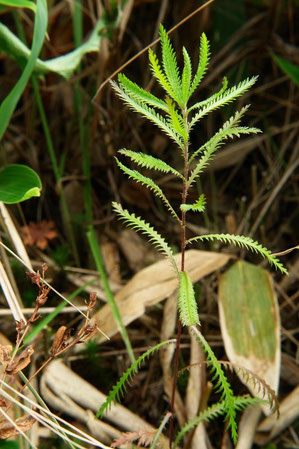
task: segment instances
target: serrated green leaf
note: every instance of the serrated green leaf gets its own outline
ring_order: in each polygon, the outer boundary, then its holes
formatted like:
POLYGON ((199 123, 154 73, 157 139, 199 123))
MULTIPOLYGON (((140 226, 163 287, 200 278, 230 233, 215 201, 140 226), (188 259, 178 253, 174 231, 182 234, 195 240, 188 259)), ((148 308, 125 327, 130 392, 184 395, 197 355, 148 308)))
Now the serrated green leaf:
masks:
POLYGON ((172 88, 173 93, 172 98, 177 102, 179 106, 183 106, 181 81, 175 52, 166 31, 162 25, 160 25, 160 35, 162 50, 162 59, 164 71, 169 83, 172 88))
POLYGON ((126 224, 137 231, 141 231, 141 233, 145 234, 149 237, 149 241, 160 251, 166 255, 169 259, 174 269, 175 272, 179 278, 179 275, 177 265, 173 256, 172 250, 169 246, 165 240, 154 228, 139 217, 134 214, 129 213, 126 209, 122 209, 121 205, 113 201, 112 205, 114 210, 126 224))
POLYGON ((182 179, 184 179, 183 175, 160 159, 154 157, 144 153, 131 151, 132 150, 122 149, 118 152, 125 155, 142 167, 148 168, 149 169, 153 169, 165 173, 172 173, 182 179))
POLYGON ((210 53, 209 46, 209 42, 205 34, 206 33, 202 33, 200 40, 200 53, 198 67, 191 85, 191 88, 189 89, 188 98, 192 95, 198 86, 202 79, 207 69, 210 53))
POLYGON ((259 253, 262 257, 267 258, 270 264, 275 266, 275 268, 280 270, 284 274, 288 274, 287 269, 283 265, 268 249, 264 247, 260 244, 249 237, 244 236, 240 235, 226 234, 208 234, 206 235, 198 236, 188 240, 187 244, 197 241, 202 241, 207 240, 209 241, 218 240, 224 243, 228 243, 233 244, 237 246, 251 250, 253 252, 259 253))
POLYGON ((192 69, 191 60, 189 55, 184 46, 183 48, 184 68, 183 67, 182 78, 182 94, 183 104, 186 105, 189 98, 189 92, 191 85, 192 69))
POLYGON ((178 299, 178 307, 181 321, 184 326, 192 326, 196 324, 200 324, 197 309, 197 305, 194 292, 193 286, 190 278, 187 272, 180 272, 180 281, 178 299))
POLYGON ((192 110, 204 107, 205 105, 214 101, 226 91, 228 84, 227 78, 225 77, 224 77, 222 82, 222 86, 220 90, 205 100, 198 102, 193 105, 188 109, 188 113, 190 113, 192 110))
POLYGON ((216 97, 212 98, 212 100, 203 107, 199 112, 195 114, 190 123, 190 130, 199 120, 210 112, 228 104, 243 94, 253 86, 257 80, 257 76, 254 77, 245 79, 237 85, 225 91, 220 95, 216 97))
POLYGON ((115 82, 111 81, 110 83, 116 92, 118 96, 122 98, 128 106, 136 112, 138 112, 151 121, 156 125, 170 137, 183 149, 183 143, 180 137, 165 119, 153 108, 148 106, 144 103, 140 102, 134 97, 132 97, 122 90, 120 86, 118 86, 115 82))
POLYGON ((127 93, 129 95, 134 98, 138 101, 143 101, 147 104, 158 108, 167 112, 168 108, 166 103, 158 98, 154 95, 140 87, 135 83, 130 80, 123 74, 119 74, 118 77, 119 82, 122 87, 127 93))
POLYGON ((169 202, 162 190, 151 178, 146 177, 137 171, 136 170, 132 170, 123 164, 115 157, 116 161, 118 165, 122 170, 125 173, 131 178, 140 183, 148 188, 157 196, 163 201, 170 212, 173 216, 175 218, 180 222, 180 220, 176 213, 169 202))
POLYGON ((190 210, 200 212, 204 212, 206 202, 204 194, 201 194, 198 200, 193 204, 181 204, 180 209, 185 212, 190 211, 190 210))
POLYGON ((40 196, 40 192, 42 187, 39 176, 30 168, 24 165, 13 164, 5 167, 0 171, 0 201, 7 204, 12 204, 21 202, 31 198, 40 196))

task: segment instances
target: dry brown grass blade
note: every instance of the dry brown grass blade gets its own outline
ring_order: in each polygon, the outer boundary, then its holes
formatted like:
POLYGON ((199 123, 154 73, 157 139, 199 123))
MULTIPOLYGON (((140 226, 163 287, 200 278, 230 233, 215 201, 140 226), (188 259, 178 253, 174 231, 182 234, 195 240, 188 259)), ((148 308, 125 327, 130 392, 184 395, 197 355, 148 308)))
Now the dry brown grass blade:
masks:
MULTIPOLYGON (((144 314, 147 307, 153 306, 174 293, 178 287, 177 277, 172 268, 168 260, 162 260, 142 270, 133 277, 121 291, 117 293, 115 297, 123 323, 127 325, 144 314)), ((231 257, 231 255, 220 253, 195 250, 188 250, 186 253, 186 268, 193 283, 224 266, 231 257)), ((117 333, 118 329, 109 306, 107 303, 95 316, 97 325, 102 329, 104 333, 111 337, 117 333)), ((179 267, 181 255, 177 254, 175 258, 179 267)), ((99 335, 101 341, 104 339, 99 335)))

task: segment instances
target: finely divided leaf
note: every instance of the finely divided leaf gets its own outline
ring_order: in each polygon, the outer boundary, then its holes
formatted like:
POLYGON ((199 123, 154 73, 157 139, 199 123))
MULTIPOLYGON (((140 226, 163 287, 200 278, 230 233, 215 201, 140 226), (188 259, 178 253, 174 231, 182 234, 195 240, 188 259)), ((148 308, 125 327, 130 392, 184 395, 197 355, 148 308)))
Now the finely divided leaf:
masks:
POLYGON ((126 385, 129 384, 133 377, 138 371, 141 365, 146 359, 163 346, 175 342, 175 340, 168 340, 162 342, 151 348, 140 356, 127 370, 122 376, 114 387, 110 391, 105 401, 100 408, 100 409, 96 415, 96 419, 102 416, 105 410, 111 408, 112 403, 115 403, 120 400, 121 397, 124 396, 126 389, 126 385))
POLYGON ((119 203, 113 202, 112 205, 115 212, 131 227, 137 231, 140 231, 150 237, 149 240, 157 249, 163 253, 169 258, 176 273, 179 276, 177 265, 173 256, 173 252, 166 242, 164 238, 151 226, 139 217, 135 216, 135 214, 130 214, 127 210, 123 209, 119 203))
POLYGON ((180 137, 164 118, 153 108, 148 106, 143 101, 138 101, 135 97, 131 97, 130 95, 114 82, 112 80, 110 83, 116 92, 125 102, 129 106, 135 111, 141 113, 145 117, 153 122, 178 144, 182 149, 183 143, 180 137))
POLYGON ((196 103, 193 105, 188 109, 188 113, 190 113, 192 110, 204 107, 205 105, 214 101, 226 91, 228 85, 228 81, 226 77, 224 77, 222 82, 222 86, 220 90, 207 99, 200 102, 196 103))
POLYGON ((159 61, 155 53, 150 49, 149 50, 149 57, 150 67, 153 74, 165 91, 173 98, 174 98, 175 94, 173 91, 172 87, 169 82, 166 76, 160 66, 159 61))
POLYGON ((150 178, 144 176, 136 170, 132 170, 127 167, 120 162, 117 158, 115 158, 118 165, 122 170, 125 173, 131 178, 135 180, 137 182, 139 182, 147 187, 157 195, 155 196, 157 196, 162 199, 173 216, 180 222, 180 220, 176 213, 170 204, 160 187, 156 185, 154 181, 150 178))
POLYGON ((206 202, 204 194, 201 194, 198 200, 193 204, 182 204, 180 207, 181 210, 185 212, 189 211, 190 210, 200 212, 204 212, 206 202))
POLYGON ((227 234, 209 234, 195 237, 188 240, 187 244, 197 241, 202 241, 207 240, 209 241, 218 240, 224 243, 228 243, 233 244, 242 248, 245 248, 262 255, 262 257, 267 258, 270 264, 275 266, 275 268, 280 270, 284 274, 288 274, 287 269, 283 265, 268 249, 264 247, 256 241, 248 237, 243 236, 239 235, 227 234))
POLYGON ((192 326, 196 324, 200 324, 199 322, 199 318, 197 310, 197 305, 194 293, 193 285, 187 272, 180 272, 180 281, 178 299, 178 307, 181 321, 184 326, 192 326))
POLYGON ((122 88, 130 97, 135 98, 139 102, 143 102, 147 104, 158 108, 167 112, 168 108, 166 103, 158 98, 154 95, 140 87, 135 83, 130 80, 123 74, 119 74, 118 77, 119 82, 122 88))
POLYGON ((131 151, 132 150, 122 149, 118 152, 128 157, 142 167, 155 170, 160 171, 164 173, 171 173, 183 179, 184 179, 183 175, 172 167, 160 159, 154 157, 144 153, 131 151))
POLYGON ((198 66, 197 70, 195 75, 190 89, 189 90, 188 98, 191 98, 190 97, 198 86, 202 79, 207 69, 209 60, 210 53, 209 48, 209 42, 205 34, 206 33, 202 33, 200 40, 200 54, 198 66))
POLYGON ((179 106, 183 106, 181 81, 178 66, 175 52, 168 36, 165 29, 160 24, 160 35, 162 50, 162 59, 164 71, 171 87, 173 92, 172 98, 177 102, 179 106))
POLYGON ((256 82, 258 77, 254 76, 256 77, 248 78, 237 85, 227 90, 222 94, 213 99, 202 108, 193 118, 190 123, 190 130, 199 120, 210 112, 230 103, 243 94, 256 82))
POLYGON ((189 98, 189 92, 191 83, 192 71, 191 59, 185 47, 183 47, 184 69, 183 67, 182 78, 182 96, 183 104, 186 105, 189 98))

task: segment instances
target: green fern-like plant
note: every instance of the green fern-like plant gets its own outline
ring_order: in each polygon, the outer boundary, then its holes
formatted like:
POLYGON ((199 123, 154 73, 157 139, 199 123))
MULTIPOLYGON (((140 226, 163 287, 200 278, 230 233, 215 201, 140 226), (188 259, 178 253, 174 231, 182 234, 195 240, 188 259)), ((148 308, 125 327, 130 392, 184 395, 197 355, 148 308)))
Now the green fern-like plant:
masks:
MULTIPOLYGON (((260 244, 248 237, 224 234, 211 234, 198 236, 186 241, 186 217, 189 212, 204 212, 206 203, 205 196, 201 195, 195 203, 188 204, 187 199, 190 188, 211 161, 214 155, 228 140, 246 134, 259 133, 259 129, 242 125, 241 121, 249 106, 244 107, 225 122, 221 128, 202 146, 193 150, 190 146, 190 132, 207 114, 231 103, 239 98, 255 84, 257 77, 247 78, 235 86, 229 86, 225 77, 220 90, 207 99, 190 105, 189 101, 207 71, 210 53, 208 40, 204 32, 200 39, 200 50, 197 68, 193 72, 190 57, 187 50, 183 47, 183 68, 180 73, 175 51, 165 30, 161 25, 160 30, 162 57, 161 63, 153 51, 149 49, 149 63, 151 72, 164 91, 164 97, 160 98, 142 88, 122 74, 118 75, 118 83, 111 82, 113 88, 118 96, 133 110, 149 120, 170 138, 177 145, 182 161, 181 167, 174 167, 159 159, 148 154, 124 149, 118 152, 140 168, 173 174, 182 184, 182 200, 178 212, 161 189, 151 177, 146 176, 136 169, 129 168, 117 158, 116 161, 120 169, 128 176, 148 188, 166 207, 170 214, 179 223, 181 239, 181 265, 177 265, 171 249, 163 237, 149 224, 139 217, 122 208, 120 204, 113 203, 114 210, 128 225, 146 235, 156 248, 164 253, 169 259, 177 275, 179 292, 178 297, 179 320, 178 339, 175 351, 179 351, 181 329, 182 325, 192 328, 204 350, 216 385, 216 389, 220 394, 220 402, 205 412, 201 419, 209 419, 218 414, 223 414, 231 430, 232 438, 236 442, 237 436, 236 411, 250 403, 254 403, 259 400, 235 397, 222 368, 208 343, 198 329, 199 319, 195 295, 191 280, 185 269, 185 246, 194 242, 219 240, 224 243, 233 244, 258 253, 283 273, 287 272, 285 268, 274 255, 260 244)), ((150 350, 134 363, 110 393, 105 404, 101 408, 100 413, 123 394, 125 386, 146 356, 154 351, 150 350)), ((173 405, 170 411, 172 415, 170 423, 170 448, 173 440, 173 405)), ((173 389, 172 404, 174 404, 175 387, 173 389)), ((176 442, 181 438, 179 433, 176 442)), ((178 376, 175 371, 174 380, 178 376)))

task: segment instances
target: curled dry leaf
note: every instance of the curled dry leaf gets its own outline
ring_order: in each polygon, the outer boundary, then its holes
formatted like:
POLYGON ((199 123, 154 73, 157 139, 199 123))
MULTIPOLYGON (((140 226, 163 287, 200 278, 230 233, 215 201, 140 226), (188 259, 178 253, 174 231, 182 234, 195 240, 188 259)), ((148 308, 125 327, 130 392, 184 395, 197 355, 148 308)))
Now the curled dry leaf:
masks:
POLYGON ((60 326, 55 335, 50 352, 51 356, 54 357, 60 350, 64 349, 65 346, 66 336, 67 327, 65 326, 60 326))
POLYGON ((34 350, 32 346, 29 346, 23 350, 20 355, 15 358, 13 362, 6 367, 6 373, 12 375, 17 373, 25 368, 30 363, 32 354, 34 353, 34 350))
POLYGON ((96 334, 97 328, 96 322, 93 320, 89 320, 78 332, 77 336, 79 339, 78 343, 86 342, 96 334))
POLYGON ((0 422, 0 439, 6 439, 19 434, 20 431, 24 432, 30 430, 36 421, 33 417, 29 415, 26 415, 22 417, 17 419, 16 419, 15 423, 11 423, 7 421, 4 421, 0 422))

